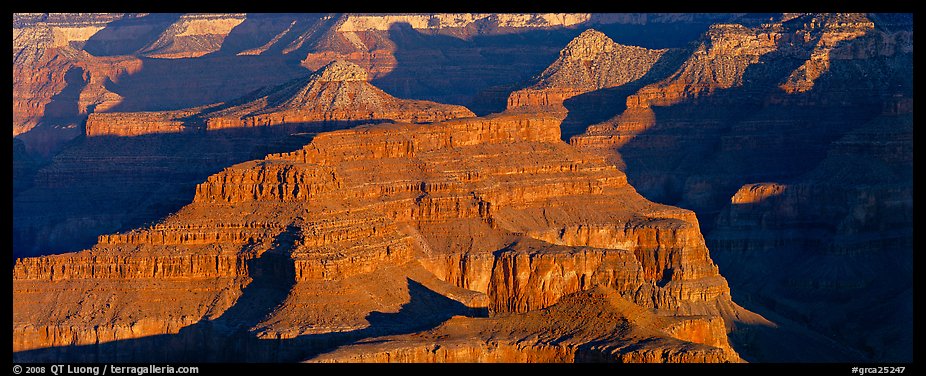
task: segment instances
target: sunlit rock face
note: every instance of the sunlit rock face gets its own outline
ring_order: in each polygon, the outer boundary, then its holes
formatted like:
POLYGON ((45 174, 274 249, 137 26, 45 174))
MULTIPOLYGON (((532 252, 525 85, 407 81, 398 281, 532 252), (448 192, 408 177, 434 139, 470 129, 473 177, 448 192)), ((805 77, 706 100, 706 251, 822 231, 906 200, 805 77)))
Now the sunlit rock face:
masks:
MULTIPOLYGON (((645 323, 613 341, 611 349, 581 355, 590 359, 617 361, 739 361, 727 340, 723 321, 756 316, 732 303, 729 288, 710 259, 693 212, 648 202, 635 192, 622 173, 599 158, 579 153, 560 140, 558 117, 511 114, 419 125, 403 124, 376 125, 319 134, 302 149, 232 166, 198 184, 192 203, 153 226, 101 237, 91 249, 76 253, 18 260, 14 268, 15 301, 14 346, 21 359, 67 359, 67 353, 55 349, 110 344, 119 349, 114 356, 137 360, 156 335, 174 345, 151 355, 151 359, 187 349, 186 336, 196 332, 262 347, 275 337, 293 347, 274 356, 330 351, 333 345, 300 343, 322 335, 342 339, 412 332, 419 327, 399 319, 406 309, 437 320, 460 314, 497 316, 536 312, 586 290, 606 288, 587 299, 620 301, 617 313, 645 323), (646 339, 648 334, 666 339, 664 344, 627 353, 615 350, 646 339), (53 298, 59 302, 51 312, 45 302, 53 298), (392 311, 399 317, 379 322, 392 311), (421 298, 443 303, 425 304, 421 298)), ((568 315, 517 330, 560 332, 568 315)), ((594 332, 557 351, 571 354, 579 345, 608 333, 594 332)), ((518 351, 492 358, 496 361, 520 361, 526 355, 518 351)), ((569 360, 562 357, 538 357, 536 361, 569 360)))
POLYGON ((302 146, 314 132, 354 126, 364 123, 395 121, 423 123, 462 117, 474 117, 473 113, 464 107, 419 100, 405 100, 391 96, 366 81, 367 75, 363 69, 349 62, 335 61, 312 74, 280 85, 270 87, 231 101, 171 111, 92 113, 86 122, 84 139, 57 155, 48 166, 34 173, 31 189, 14 199, 14 252, 15 256, 72 251, 91 245, 99 234, 128 229, 165 215, 187 203, 196 185, 211 174, 233 164, 262 156, 269 152, 292 150, 302 146), (152 197, 151 191, 161 192, 152 197), (83 200, 72 200, 79 195, 83 200))
POLYGON ((176 362, 899 362, 912 360, 912 16, 903 14, 13 14, 13 355, 15 361, 176 362))

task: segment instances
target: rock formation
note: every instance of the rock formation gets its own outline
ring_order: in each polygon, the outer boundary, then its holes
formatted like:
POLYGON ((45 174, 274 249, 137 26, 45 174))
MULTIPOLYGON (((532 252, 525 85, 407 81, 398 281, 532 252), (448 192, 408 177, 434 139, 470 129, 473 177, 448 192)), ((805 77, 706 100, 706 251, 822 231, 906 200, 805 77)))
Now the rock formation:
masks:
POLYGON ((315 132, 346 127, 363 123, 388 121, 429 122, 474 115, 464 107, 395 98, 365 81, 367 73, 352 63, 334 62, 312 75, 278 86, 267 88, 237 100, 183 110, 128 113, 92 113, 87 120, 85 139, 56 156, 44 169, 32 172, 34 183, 31 189, 14 198, 15 235, 14 255, 19 256, 73 251, 90 245, 100 234, 134 227, 177 210, 192 197, 194 186, 207 176, 232 164, 259 157, 270 152, 290 151, 301 146, 315 132), (78 192, 82 199, 72 199, 78 192))
POLYGON ((170 58, 168 59, 199 57, 219 50, 225 39, 233 29, 245 21, 247 15, 241 14, 184 14, 173 23, 153 42, 138 51, 145 56, 157 58, 170 58))
POLYGON ((732 14, 664 15, 629 14, 623 15, 571 14, 390 14, 103 14, 77 13, 27 14, 13 14, 13 136, 24 139, 27 149, 52 156, 68 141, 79 135, 88 113, 174 110, 228 101, 267 86, 280 84, 305 75, 305 67, 314 71, 336 60, 352 61, 367 70, 375 84, 394 96, 465 105, 480 114, 501 111, 512 87, 542 70, 582 25, 629 30, 645 29, 651 25, 676 25, 674 44, 683 44, 706 23, 742 17, 732 14))
POLYGON ((912 17, 908 14, 784 14, 780 16, 723 14, 13 14, 13 143, 14 361, 253 361, 645 361, 901 362, 912 360, 912 17), (775 324, 732 303, 731 288, 738 302, 775 324))
POLYGON ((91 36, 103 28, 105 24, 123 16, 120 15, 88 15, 72 18, 54 16, 30 22, 30 15, 14 16, 13 43, 13 135, 24 139, 27 149, 47 155, 57 150, 59 145, 79 135, 79 118, 98 106, 100 110, 119 102, 118 96, 105 88, 106 81, 118 81, 118 76, 135 72, 140 69, 141 61, 130 57, 97 58, 81 50, 80 46, 91 36), (23 23, 22 27, 15 27, 17 21, 23 23))
MULTIPOLYGON (((803 16, 750 28, 737 24, 721 24, 713 25, 697 48, 676 72, 664 80, 647 86, 626 99, 627 110, 618 118, 589 128, 586 135, 576 138, 574 143, 581 146, 610 145, 618 148, 654 124, 652 107, 672 105, 710 95, 719 90, 743 87, 740 95, 761 98, 764 94, 755 92, 755 84, 763 80, 775 80, 782 72, 776 72, 777 67, 765 68, 762 59, 778 62, 783 68, 792 65, 795 60, 803 63, 782 79, 781 89, 789 93, 806 91, 829 66, 830 51, 844 41, 855 39, 873 28, 873 24, 861 15, 834 15, 822 17, 803 16), (758 72, 747 79, 747 70, 758 72)), ((716 101, 737 101, 734 96, 723 96, 716 101)))
MULTIPOLYGON (((734 24, 712 26, 689 59, 669 78, 644 87, 626 99, 627 109, 613 119, 589 127, 586 133, 572 138, 571 145, 603 156, 627 173, 629 182, 649 199, 697 211, 709 247, 724 271, 731 268, 731 284, 743 283, 741 291, 751 297, 754 308, 770 318, 772 312, 796 325, 836 338, 853 348, 836 359, 909 359, 908 339, 897 333, 907 332, 909 311, 903 297, 912 280, 907 277, 909 210, 911 178, 903 171, 907 137, 904 114, 912 110, 912 42, 909 25, 903 15, 798 14, 753 27, 734 24), (898 320, 868 326, 855 306, 838 299, 863 286, 880 292, 859 299, 859 306, 882 307, 898 320), (881 262, 862 261, 851 251, 834 251, 862 247, 881 256, 881 262), (879 215, 887 206, 898 216, 889 218, 879 215), (881 295, 892 296, 890 303, 880 304, 881 295)), ((775 356, 772 349, 761 356, 775 356)))
POLYGON ((92 114, 87 120, 86 133, 88 137, 109 135, 116 136, 134 136, 156 133, 176 133, 190 131, 212 131, 222 129, 281 125, 288 124, 313 124, 362 122, 391 121, 423 123, 476 115, 464 107, 448 105, 425 101, 403 100, 393 97, 367 82, 368 78, 366 71, 353 63, 334 61, 307 77, 293 80, 278 86, 266 88, 239 99, 197 108, 165 112, 111 113, 92 114))
POLYGON ((560 53, 560 57, 537 77, 537 82, 528 88, 513 92, 508 99, 508 109, 526 106, 543 106, 556 107, 561 106, 563 101, 574 96, 601 89, 620 86, 639 79, 645 75, 667 50, 654 50, 633 46, 626 46, 616 43, 604 34, 594 29, 588 29, 571 41, 560 53))
POLYGON ((482 309, 494 316, 549 308, 567 296, 599 286, 620 294, 596 292, 619 306, 618 313, 633 316, 698 316, 689 323, 666 318, 665 324, 630 326, 626 337, 615 337, 614 347, 645 332, 666 338, 667 347, 625 354, 610 347, 594 357, 624 361, 734 361, 739 358, 725 343, 722 321, 763 321, 731 302, 727 284, 709 257, 692 212, 645 201, 626 182, 624 175, 598 158, 579 153, 559 140, 559 119, 548 115, 500 115, 423 125, 385 124, 319 134, 301 149, 235 165, 198 184, 193 202, 153 226, 101 237, 91 249, 73 254, 19 259, 14 267, 14 350, 18 359, 67 359, 69 347, 104 345, 110 341, 120 350, 99 358, 153 359, 172 350, 164 348, 145 358, 133 344, 142 337, 177 338, 173 350, 186 348, 185 335, 200 329, 218 341, 253 341, 273 339, 295 346, 272 356, 306 356, 289 350, 322 351, 349 338, 403 333, 418 330, 402 318, 407 309, 431 317, 482 309), (447 307, 418 303, 418 295, 445 301, 447 307), (325 334, 329 345, 310 342, 325 334), (280 291, 269 295, 254 293, 262 290, 280 291), (47 299, 58 300, 50 312, 47 299), (150 304, 169 298, 173 304, 150 304))
POLYGON ((341 61, 333 61, 308 78, 295 80, 282 86, 254 94, 258 99, 243 103, 239 100, 207 111, 197 117, 204 118, 208 130, 248 126, 268 126, 280 124, 338 121, 370 121, 391 120, 399 122, 426 123, 455 118, 476 116, 463 106, 445 105, 427 101, 400 100, 386 93, 367 82, 367 72, 355 64, 341 61))
MULTIPOLYGON (((849 119, 868 118, 885 111, 885 106, 905 97, 903 60, 913 48, 904 32, 887 33, 873 29, 873 23, 861 15, 787 15, 781 21, 750 28, 739 25, 714 25, 690 58, 668 79, 647 86, 627 98, 625 111, 613 119, 589 127, 585 134, 574 137, 570 143, 584 149, 601 151, 620 166, 631 151, 683 146, 708 156, 714 148, 708 148, 718 134, 725 135, 720 145, 724 159, 715 161, 732 176, 759 170, 774 178, 800 171, 798 156, 822 157, 815 140, 830 142, 835 134, 850 129, 842 125, 849 119), (689 125, 696 117, 702 125, 683 139, 662 130, 689 125), (766 131, 762 124, 780 123, 773 141, 757 144, 756 137, 766 131), (760 148, 744 160, 735 156, 750 148, 760 148), (785 159, 758 161, 763 158, 780 158, 781 150, 793 150, 785 159), (863 88, 876 90, 867 98, 856 91, 863 88), (806 128, 812 122, 828 124, 806 128), (607 150, 622 150, 620 157, 607 150), (826 117, 819 114, 822 108, 828 109, 826 117), (708 105, 714 106, 716 110, 702 111, 708 105), (807 78, 799 85, 797 77, 807 78), (817 72, 807 76, 807 69, 817 72), (810 109, 816 107, 816 116, 810 109)), ((658 170, 679 168, 679 163, 698 163, 689 157, 688 162, 681 160, 653 161, 665 165, 633 173, 635 186, 660 201, 684 202, 689 208, 700 208, 722 204, 743 184, 709 189, 723 195, 699 196, 705 189, 703 180, 667 181, 658 170), (686 195, 680 199, 671 197, 679 194, 686 195)))
MULTIPOLYGON (((736 19, 742 15, 731 14, 667 15, 609 14, 404 14, 386 15, 347 14, 329 18, 330 27, 325 30, 310 28, 284 48, 302 53, 301 65, 313 70, 335 59, 349 60, 367 69, 376 84, 388 92, 401 97, 429 99, 444 103, 464 104, 479 115, 503 111, 508 95, 540 72, 554 60, 565 44, 582 30, 592 27, 637 33, 636 28, 664 25, 677 25, 676 33, 693 37, 702 26, 713 21, 736 19)), ((689 40, 685 39, 671 44, 681 46, 689 40)))

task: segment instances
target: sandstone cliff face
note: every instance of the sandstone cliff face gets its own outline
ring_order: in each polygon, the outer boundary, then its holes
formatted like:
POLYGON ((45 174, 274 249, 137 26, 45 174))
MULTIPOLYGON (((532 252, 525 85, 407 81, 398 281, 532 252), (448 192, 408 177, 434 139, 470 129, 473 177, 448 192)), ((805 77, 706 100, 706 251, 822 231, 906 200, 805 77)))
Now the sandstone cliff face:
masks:
POLYGON ((309 76, 280 86, 271 87, 235 101, 173 111, 89 114, 85 129, 85 139, 60 154, 44 170, 31 172, 32 188, 14 199, 14 231, 17 235, 13 251, 17 256, 74 251, 90 245, 100 234, 134 227, 167 214, 187 203, 201 180, 227 166, 274 152, 289 151, 299 147, 316 132, 371 122, 395 121, 428 122, 474 115, 464 107, 395 98, 368 83, 366 72, 351 63, 335 62, 309 76), (75 201, 74 194, 82 195, 75 201))
MULTIPOLYGON (((232 28, 244 20, 244 15, 98 14, 14 14, 13 84, 13 135, 24 140, 28 149, 48 155, 56 154, 64 144, 80 134, 87 114, 118 109, 153 110, 176 109, 233 98, 266 84, 295 76, 296 70, 277 67, 259 72, 250 66, 221 59, 208 59, 211 70, 201 69, 204 65, 188 60, 170 67, 158 59, 142 61, 139 57, 195 57, 217 52, 232 28), (233 80, 223 70, 250 73, 233 80), (149 71, 161 77, 148 81, 149 71)), ((273 62, 261 63, 264 69, 273 66, 273 62)))
MULTIPOLYGON (((699 226, 722 270, 751 306, 819 335, 822 341, 791 340, 785 352, 780 338, 733 332, 749 360, 806 361, 910 360, 911 289, 908 255, 912 245, 912 21, 904 15, 787 15, 763 25, 733 25, 738 15, 494 15, 51 15, 14 15, 14 147, 53 153, 55 145, 83 133, 92 136, 56 156, 49 167, 28 174, 14 153, 14 183, 14 252, 30 242, 27 254, 95 247, 70 256, 23 259, 15 266, 14 347, 17 359, 56 359, 69 354, 52 346, 81 343, 73 352, 98 360, 179 359, 192 350, 211 360, 301 360, 357 339, 419 331, 458 315, 523 315, 600 284, 661 315, 706 315, 659 329, 677 339, 721 348, 717 316, 739 320, 748 315, 729 301, 729 288, 708 255, 699 226), (296 78, 341 58, 366 68, 376 84, 394 95, 462 104, 484 94, 483 109, 502 110, 513 85, 541 71, 586 24, 604 31, 650 32, 652 23, 692 24, 718 21, 685 57, 655 73, 672 48, 640 78, 605 90, 618 105, 603 100, 577 105, 582 93, 566 99, 569 113, 557 133, 554 118, 519 116, 445 123, 437 127, 381 126, 321 137, 317 145, 299 149, 315 135, 285 123, 303 114, 268 115, 286 107, 255 90, 296 78), (603 159, 552 144, 555 139, 600 122, 571 143, 603 159), (592 108, 608 108, 608 116, 592 121, 569 118, 592 108), (628 181, 648 199, 692 209, 699 214, 647 203, 625 186, 628 181), (830 337, 853 347, 844 353, 823 355, 830 337), (292 149, 298 151, 248 163, 206 179, 232 164, 292 149), (229 110, 231 129, 202 114, 229 110), (155 226, 149 223, 196 199, 192 205, 155 226)), ((318 110, 321 119, 378 117, 394 119, 406 112, 369 110, 361 104, 395 104, 349 79, 334 85, 283 84, 291 93, 312 92, 330 102, 349 103, 348 110, 318 110), (357 92, 373 101, 351 102, 357 92)), ((473 351, 495 352, 494 359, 577 359, 571 350, 546 343, 476 345, 468 338, 440 359, 474 359, 473 351)), ((628 355, 628 360, 704 360, 704 351, 664 353, 658 348, 628 355)), ((415 344, 401 358, 436 360, 415 344)), ((370 359, 400 355, 392 350, 363 352, 370 359)), ((581 359, 615 360, 614 355, 584 354, 581 359)), ((457 117, 461 113, 444 106, 438 117, 457 117)), ((399 101, 416 111, 435 108, 399 101)), ((559 101, 556 95, 537 99, 545 104, 559 101)), ((404 122, 439 120, 429 115, 404 122)))
MULTIPOLYGON (((663 316, 703 315, 706 323, 669 325, 661 335, 677 338, 668 352, 656 350, 614 355, 615 349, 588 358, 630 361, 725 361, 738 359, 715 326, 746 312, 731 302, 728 287, 707 253, 692 212, 647 202, 633 191, 621 173, 598 158, 576 152, 559 140, 559 118, 547 115, 501 115, 485 118, 452 120, 428 125, 395 124, 369 126, 320 134, 302 149, 236 165, 200 183, 192 203, 154 226, 101 237, 91 250, 73 254, 18 260, 15 266, 14 345, 23 360, 62 356, 53 346, 113 342, 113 346, 131 350, 141 336, 166 335, 183 344, 188 333, 223 333, 231 341, 283 341, 292 345, 324 336, 331 342, 309 346, 317 352, 352 338, 420 331, 406 315, 431 317, 434 325, 455 314, 484 310, 495 316, 551 307, 570 294, 600 287, 625 297, 625 306, 663 316), (40 314, 37 302, 62 290, 103 291, 114 281, 125 281, 131 296, 116 290, 108 308, 87 305, 78 295, 63 298, 51 314, 40 314), (142 301, 185 288, 196 289, 173 304, 150 309, 142 301), (143 316, 151 322, 142 327, 131 326, 143 316), (145 284, 165 286, 151 292, 145 284), (130 312, 125 304, 139 304, 130 312)), ((293 356, 296 347, 273 356, 293 356)), ((516 353, 499 361, 522 359, 516 353)), ((614 345, 622 348, 628 341, 617 339, 614 345)))
POLYGON ((88 116, 85 128, 85 135, 89 137, 108 136, 130 137, 149 134, 178 133, 183 132, 186 128, 183 121, 179 119, 196 114, 195 110, 150 112, 140 113, 95 113, 88 116))
MULTIPOLYGON (((804 142, 812 139, 829 142, 853 127, 844 124, 888 112, 906 97, 905 68, 911 46, 900 41, 906 37, 903 31, 889 33, 873 28, 872 22, 859 14, 789 16, 781 21, 750 28, 739 25, 714 25, 695 52, 676 73, 665 80, 645 87, 627 98, 627 110, 615 118, 589 127, 585 134, 574 137, 570 143, 584 149, 599 152, 622 165, 628 155, 642 155, 659 148, 681 147, 712 159, 732 177, 758 170, 770 177, 788 176, 802 170, 797 158, 779 157, 781 150, 791 150, 791 154, 822 158, 821 148, 804 142), (701 126, 682 140, 673 134, 691 124, 694 117, 701 126), (775 135, 762 143, 755 142, 770 124, 776 124, 775 135), (710 149, 697 144, 719 142, 720 153, 712 153, 710 149), (752 149, 749 159, 737 157, 752 149), (622 150, 623 159, 608 150, 622 150), (873 95, 860 95, 869 89, 873 95), (816 72, 808 77, 807 68, 816 72), (807 130, 806 124, 818 124, 807 130), (713 110, 705 111, 706 106, 714 106, 713 110), (808 109, 816 107, 816 114, 808 109)), ((721 205, 744 183, 727 185, 702 177, 682 179, 653 171, 665 169, 681 171, 680 166, 693 160, 659 158, 649 163, 651 168, 631 173, 636 187, 654 198, 667 202, 684 202, 687 207, 698 209, 721 205), (724 191, 721 196, 710 193, 724 191)))
POLYGON ((120 102, 121 97, 106 88, 107 82, 118 82, 120 76, 132 74, 140 70, 142 61, 128 56, 112 57, 97 57, 81 50, 90 38, 110 23, 122 19, 125 15, 88 15, 70 17, 63 15, 44 16, 14 15, 13 44, 13 137, 19 136, 25 141, 28 149, 46 155, 56 152, 62 144, 79 135, 78 128, 82 118, 89 112, 106 109, 120 102))
MULTIPOLYGON (((733 19, 739 16, 731 14, 677 15, 593 14, 460 14, 367 15, 348 14, 331 20, 333 26, 329 32, 309 32, 298 38, 315 44, 305 53, 301 64, 310 69, 316 69, 335 59, 348 60, 368 69, 376 85, 397 96, 434 100, 444 103, 464 104, 480 115, 505 110, 506 99, 513 89, 519 89, 550 64, 566 44, 582 30, 589 28, 628 30, 638 27, 657 27, 675 22, 682 28, 702 25, 710 20, 733 19), (438 50, 429 47, 441 45, 438 50)), ((527 94, 530 100, 543 101, 543 96, 527 94)), ((552 96, 551 103, 560 97, 552 96)))
MULTIPOLYGON (((71 65, 64 59, 56 58, 56 49, 68 46, 68 41, 65 35, 60 35, 56 38, 53 27, 41 24, 30 27, 14 28, 13 35, 13 75, 15 82, 13 90, 13 137, 24 133, 36 125, 44 113, 44 106, 51 101, 51 97, 59 93, 65 88, 66 84, 64 77, 71 65)), ((88 26, 94 31, 100 27, 88 26)))
MULTIPOLYGON (((632 137, 652 126, 652 106, 668 106, 710 95, 718 90, 745 87, 744 92, 754 97, 763 95, 750 88, 753 81, 781 79, 780 89, 788 93, 803 92, 812 88, 815 80, 828 70, 831 52, 839 46, 845 51, 844 42, 857 38, 873 28, 873 23, 860 14, 838 15, 808 15, 750 28, 737 24, 714 24, 690 56, 674 74, 662 81, 645 87, 626 99, 627 111, 618 118, 589 128, 587 134, 589 138, 576 138, 575 145, 609 144, 620 147, 632 137), (795 59, 804 62, 785 77, 779 78, 780 72, 757 65, 765 61, 775 61, 786 67, 795 59), (746 78, 747 70, 763 73, 746 78)), ((736 101, 735 97, 720 96, 715 100, 725 104, 730 100, 736 101)))

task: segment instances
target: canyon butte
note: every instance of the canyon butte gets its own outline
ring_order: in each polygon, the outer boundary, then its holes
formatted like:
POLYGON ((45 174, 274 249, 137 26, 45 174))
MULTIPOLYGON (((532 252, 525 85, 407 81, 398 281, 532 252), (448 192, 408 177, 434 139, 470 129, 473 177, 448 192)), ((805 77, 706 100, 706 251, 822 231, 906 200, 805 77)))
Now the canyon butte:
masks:
POLYGON ((13 15, 13 359, 18 362, 629 362, 912 362, 912 66, 912 14, 63 14, 13 15))

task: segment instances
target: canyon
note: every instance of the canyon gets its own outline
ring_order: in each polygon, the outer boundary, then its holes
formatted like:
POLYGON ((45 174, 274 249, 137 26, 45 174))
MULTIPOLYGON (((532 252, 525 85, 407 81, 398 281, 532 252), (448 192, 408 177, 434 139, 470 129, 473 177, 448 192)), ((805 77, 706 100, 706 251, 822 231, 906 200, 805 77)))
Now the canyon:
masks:
POLYGON ((89 113, 175 110, 231 100, 265 87, 277 85, 315 71, 334 60, 350 61, 367 70, 374 85, 397 97, 463 105, 482 115, 505 109, 505 99, 516 85, 551 63, 565 44, 583 30, 580 26, 593 26, 623 35, 626 43, 646 43, 667 46, 682 46, 716 21, 743 18, 742 14, 442 14, 403 15, 325 14, 171 14, 17 13, 13 15, 13 136, 24 140, 28 150, 44 155, 54 154, 63 143, 81 134, 79 127, 89 113), (672 31, 646 37, 646 31, 654 29, 672 31))
MULTIPOLYGON (((610 361, 740 361, 727 342, 724 321, 764 322, 762 318, 732 303, 728 286, 709 257, 693 212, 648 202, 628 185, 624 174, 599 159, 578 153, 560 140, 558 117, 498 115, 428 124, 380 124, 322 133, 301 149, 231 166, 198 184, 192 203, 149 227, 99 237, 97 243, 87 251, 19 260, 14 267, 14 352, 20 360, 71 360, 98 354, 96 360, 133 359, 149 348, 132 344, 134 340, 181 333, 194 325, 212 338, 246 342, 255 338, 302 344, 303 336, 405 333, 424 323, 378 316, 401 315, 403 310, 423 310, 425 318, 458 312, 495 315, 527 313, 552 306, 570 294, 603 286, 615 291, 593 299, 618 300, 616 313, 629 320, 658 321, 630 331, 619 343, 644 340, 630 333, 655 331, 668 340, 667 347, 627 353, 615 350, 594 356, 610 361), (453 309, 417 302, 412 284, 444 299, 453 309), (80 351, 80 345, 104 345, 112 342, 114 352, 80 351), (684 318, 679 322, 655 320, 653 314, 684 318), (592 202, 599 210, 579 209, 592 202), (668 358, 652 357, 669 350, 668 358)), ((292 348, 273 355, 279 357, 326 347, 318 345, 292 348)), ((229 361, 238 353, 217 352, 209 355, 229 361)), ((248 355, 253 358, 270 355, 259 350, 248 355)))
POLYGON ((228 165, 263 156, 269 152, 297 149, 316 132, 364 123, 390 121, 422 122, 475 116, 463 106, 444 105, 426 101, 399 100, 368 83, 365 70, 349 62, 335 61, 313 74, 230 101, 200 107, 169 111, 94 113, 87 116, 84 141, 57 154, 50 165, 35 172, 31 187, 14 199, 14 242, 23 254, 42 254, 48 249, 78 250, 93 243, 98 235, 146 223, 180 208, 191 197, 195 184, 228 165))
POLYGON ((771 312, 837 338, 876 359, 910 359, 910 326, 870 325, 865 313, 889 312, 894 323, 912 323, 912 306, 901 302, 911 298, 912 268, 912 145, 910 119, 912 112, 912 41, 907 19, 885 15, 838 14, 834 15, 784 15, 781 20, 751 28, 736 24, 712 26, 677 71, 626 96, 626 108, 609 120, 587 126, 585 133, 571 138, 571 145, 603 156, 626 172, 630 183, 649 199, 696 211, 709 248, 723 270, 751 309, 771 317, 771 312))
POLYGON ((912 360, 912 16, 901 14, 13 14, 13 357, 16 362, 633 362, 907 362, 912 360))

